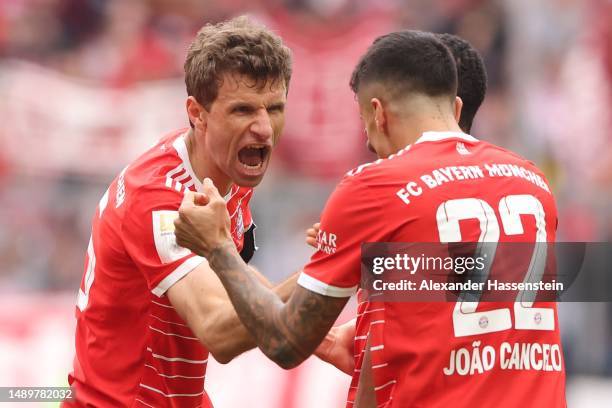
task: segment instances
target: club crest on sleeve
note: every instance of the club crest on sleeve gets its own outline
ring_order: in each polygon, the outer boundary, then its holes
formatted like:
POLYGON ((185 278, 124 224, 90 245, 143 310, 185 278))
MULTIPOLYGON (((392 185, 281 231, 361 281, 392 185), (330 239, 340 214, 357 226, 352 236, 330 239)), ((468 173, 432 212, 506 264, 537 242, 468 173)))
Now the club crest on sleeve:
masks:
POLYGON ((161 261, 165 264, 173 262, 184 257, 190 253, 188 249, 178 246, 176 240, 174 233, 174 221, 178 216, 178 211, 163 210, 161 211, 153 211, 152 214, 153 236, 156 249, 161 261))

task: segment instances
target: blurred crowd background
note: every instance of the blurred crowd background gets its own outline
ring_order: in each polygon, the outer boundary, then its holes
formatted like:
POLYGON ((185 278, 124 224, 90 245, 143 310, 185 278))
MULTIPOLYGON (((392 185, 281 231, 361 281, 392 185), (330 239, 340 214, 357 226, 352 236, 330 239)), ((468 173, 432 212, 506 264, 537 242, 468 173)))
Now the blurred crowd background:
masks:
MULTIPOLYGON (((129 162, 165 133, 188 125, 184 109, 183 62, 187 46, 200 26, 240 14, 249 14, 281 34, 294 53, 294 74, 289 92, 286 129, 266 179, 256 192, 253 204, 260 250, 254 262, 275 281, 302 266, 311 253, 304 243, 304 230, 317 219, 330 190, 346 170, 374 158, 365 150, 365 137, 348 81, 355 62, 376 36, 395 29, 408 28, 459 34, 473 44, 483 55, 489 75, 489 90, 471 134, 520 153, 540 166, 549 178, 559 203, 559 241, 611 241, 612 235, 612 4, 610 0, 185 0, 0 0, 0 279, 0 294, 66 293, 77 296, 93 210, 109 182, 129 162)), ((571 305, 561 307, 568 372, 572 375, 612 376, 612 309, 608 304, 571 305)))

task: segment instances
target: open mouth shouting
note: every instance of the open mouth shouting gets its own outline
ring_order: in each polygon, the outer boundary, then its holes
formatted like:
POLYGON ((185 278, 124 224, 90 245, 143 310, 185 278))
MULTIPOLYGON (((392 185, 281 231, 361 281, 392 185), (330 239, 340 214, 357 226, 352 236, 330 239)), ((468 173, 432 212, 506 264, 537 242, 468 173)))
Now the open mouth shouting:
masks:
POLYGON ((260 175, 265 171, 266 165, 270 154, 271 148, 270 146, 262 144, 252 144, 241 148, 238 152, 238 159, 242 168, 242 171, 248 175, 260 175))

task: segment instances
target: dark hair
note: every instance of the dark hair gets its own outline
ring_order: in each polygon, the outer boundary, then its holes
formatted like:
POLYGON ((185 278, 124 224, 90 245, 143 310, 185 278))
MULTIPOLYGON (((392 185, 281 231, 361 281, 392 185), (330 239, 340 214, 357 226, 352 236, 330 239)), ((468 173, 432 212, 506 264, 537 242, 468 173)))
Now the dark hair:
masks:
POLYGON ((457 95, 463 100, 463 106, 459 123, 462 130, 467 133, 470 133, 474 117, 483 101, 487 90, 487 76, 483 60, 479 53, 470 43, 458 36, 450 34, 437 34, 437 36, 450 50, 454 57, 457 69, 458 79, 458 84, 457 95))
POLYGON ((270 31, 264 26, 252 22, 246 17, 242 16, 217 24, 208 24, 201 28, 188 50, 186 60, 184 64, 187 93, 208 109, 217 96, 223 75, 227 73, 234 73, 248 76, 254 80, 256 86, 264 86, 268 80, 282 80, 288 89, 291 75, 291 52, 282 42, 281 38, 270 31))
POLYGON ((355 68, 350 81, 351 90, 356 93, 366 84, 376 82, 382 83, 389 89, 393 96, 402 95, 412 92, 421 93, 431 96, 439 96, 446 95, 454 97, 456 93, 457 83, 457 74, 454 60, 448 48, 432 34, 413 30, 405 30, 387 34, 377 38, 362 57, 355 68))

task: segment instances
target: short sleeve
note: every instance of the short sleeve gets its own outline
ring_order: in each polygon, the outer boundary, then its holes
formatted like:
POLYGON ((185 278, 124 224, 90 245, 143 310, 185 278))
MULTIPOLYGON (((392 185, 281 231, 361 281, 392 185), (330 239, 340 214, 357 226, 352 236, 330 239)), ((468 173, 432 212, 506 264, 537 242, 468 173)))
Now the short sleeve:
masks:
POLYGON ((380 227, 383 222, 380 199, 374 198, 374 192, 365 185, 348 176, 339 185, 328 200, 321 217, 321 224, 317 239, 317 250, 298 279, 299 285, 319 294, 335 297, 349 297, 354 294, 359 286, 361 275, 361 243, 381 240, 384 236, 380 227))
POLYGON ((122 226, 122 235, 127 252, 145 279, 149 288, 155 295, 160 297, 175 283, 203 262, 205 258, 197 256, 190 251, 177 245, 174 233, 174 221, 178 215, 178 211, 183 195, 175 190, 155 187, 146 187, 135 190, 129 200, 122 226))

